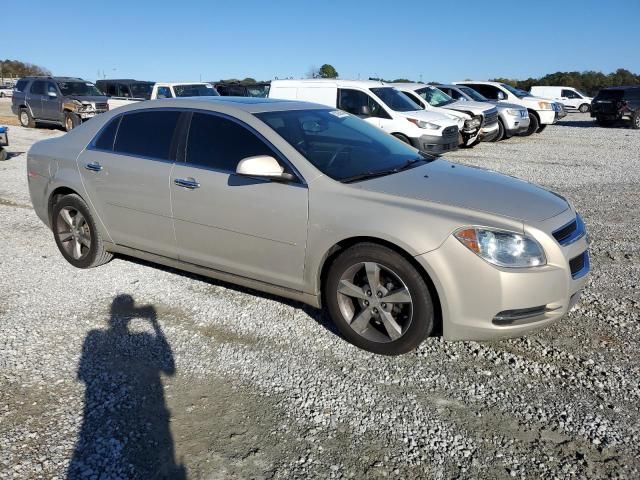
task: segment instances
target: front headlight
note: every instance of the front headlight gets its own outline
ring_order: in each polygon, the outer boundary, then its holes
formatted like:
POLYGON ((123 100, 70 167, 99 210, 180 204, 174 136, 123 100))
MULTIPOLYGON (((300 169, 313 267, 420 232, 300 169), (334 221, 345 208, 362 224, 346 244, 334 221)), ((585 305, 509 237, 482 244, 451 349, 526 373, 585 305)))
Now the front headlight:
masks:
POLYGON ((437 124, 420 120, 411 118, 407 118, 408 121, 423 129, 436 130, 438 130, 442 127, 438 125, 437 124))
POLYGON ((548 102, 538 102, 538 105, 541 110, 552 110, 553 108, 553 107, 552 103, 548 102))
POLYGON ((465 227, 453 233, 455 237, 470 250, 488 262, 497 266, 511 268, 522 268, 546 265, 546 259, 543 249, 533 238, 519 233, 478 227, 465 227))
POLYGON ((476 128, 480 127, 481 123, 481 118, 480 118, 476 116, 469 120, 465 121, 465 127, 468 128, 476 128))
POLYGON ((520 116, 520 110, 516 109, 508 109, 507 108, 506 113, 512 116, 520 116))

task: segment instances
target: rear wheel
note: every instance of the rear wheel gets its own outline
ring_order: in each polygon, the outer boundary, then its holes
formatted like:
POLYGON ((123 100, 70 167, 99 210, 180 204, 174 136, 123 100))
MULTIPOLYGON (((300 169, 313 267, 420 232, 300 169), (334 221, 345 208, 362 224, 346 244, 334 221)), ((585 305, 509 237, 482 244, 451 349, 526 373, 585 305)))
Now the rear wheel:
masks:
POLYGON ((505 129, 502 121, 499 117, 498 122, 498 133, 495 138, 490 141, 495 142, 499 141, 503 139, 505 135, 505 129))
POLYGON ((530 122, 528 130, 521 135, 523 136, 529 136, 531 135, 539 129, 540 125, 539 120, 537 114, 530 110, 529 112, 529 116, 530 122))
POLYGON ((35 127, 35 122, 33 118, 29 112, 27 108, 22 108, 19 113, 18 118, 19 116, 19 121, 22 127, 31 128, 35 127))
POLYGON ((370 243, 362 243, 349 248, 340 254, 330 266, 323 292, 328 310, 335 324, 346 339, 358 347, 376 353, 387 355, 398 355, 415 349, 432 331, 434 320, 432 299, 425 281, 416 269, 402 256, 389 248, 370 243))
POLYGON ((64 115, 64 127, 67 132, 71 130, 77 126, 80 125, 81 121, 80 117, 76 114, 71 112, 65 112, 64 115))
POLYGON ((112 254, 106 251, 102 240, 92 215, 85 202, 77 195, 73 194, 65 196, 53 206, 52 227, 56 243, 64 258, 76 268, 91 268, 108 262, 112 258, 112 254))
POLYGON ((640 110, 639 110, 635 112, 632 118, 631 125, 632 128, 635 129, 640 129, 640 110))
POLYGON ((540 132, 544 131, 547 126, 546 124, 543 124, 539 126, 537 130, 537 133, 542 133, 540 132))
POLYGON ((590 108, 590 106, 589 105, 585 103, 586 104, 581 104, 578 110, 579 110, 580 113, 585 113, 589 112, 590 108))

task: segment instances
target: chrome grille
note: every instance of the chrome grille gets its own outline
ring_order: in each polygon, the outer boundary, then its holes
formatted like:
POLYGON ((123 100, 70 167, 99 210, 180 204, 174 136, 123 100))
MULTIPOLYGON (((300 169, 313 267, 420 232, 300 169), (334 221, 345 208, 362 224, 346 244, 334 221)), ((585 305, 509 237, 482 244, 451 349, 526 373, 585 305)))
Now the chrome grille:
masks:
POLYGON ((96 110, 99 111, 107 111, 108 109, 108 103, 96 103, 95 106, 96 110))
POLYGON ((496 108, 489 110, 484 112, 484 124, 485 126, 489 126, 494 124, 497 123, 498 119, 498 112, 496 108))
POLYGON ((443 131, 443 137, 452 137, 457 136, 458 132, 458 127, 456 126, 449 126, 451 127, 446 127, 443 131))

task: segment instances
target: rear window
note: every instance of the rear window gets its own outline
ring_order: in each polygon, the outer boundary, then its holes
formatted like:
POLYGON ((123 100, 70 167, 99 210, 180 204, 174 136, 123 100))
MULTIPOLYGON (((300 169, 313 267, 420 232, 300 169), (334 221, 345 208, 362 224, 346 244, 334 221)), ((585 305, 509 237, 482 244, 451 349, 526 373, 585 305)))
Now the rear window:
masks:
POLYGON ((172 140, 180 113, 176 111, 159 111, 153 111, 130 113, 123 116, 118 130, 114 148, 115 152, 165 160, 169 160, 172 140))
POLYGON ((606 89, 600 91, 597 96, 598 99, 607 100, 621 100, 623 97, 624 90, 606 90, 606 89))
POLYGON ((113 147, 116 133, 118 129, 118 126, 122 117, 119 116, 111 121, 102 131, 94 142, 94 146, 99 149, 109 151, 113 150, 113 147))
POLYGON ((15 88, 15 90, 19 92, 24 92, 26 87, 28 83, 28 80, 20 80, 16 83, 15 88))

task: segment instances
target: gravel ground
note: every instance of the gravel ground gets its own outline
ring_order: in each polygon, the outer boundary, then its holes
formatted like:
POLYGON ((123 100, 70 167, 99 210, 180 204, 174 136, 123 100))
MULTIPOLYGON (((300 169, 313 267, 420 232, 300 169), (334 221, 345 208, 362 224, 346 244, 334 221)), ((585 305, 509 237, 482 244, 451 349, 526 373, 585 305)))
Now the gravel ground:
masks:
POLYGON ((14 155, 0 167, 0 479, 61 478, 178 478, 203 479, 254 478, 640 478, 640 293, 640 217, 640 132, 624 128, 599 128, 585 115, 574 114, 536 136, 482 145, 450 155, 450 159, 489 168, 539 183, 569 197, 583 215, 590 231, 593 272, 579 307, 553 327, 522 339, 484 343, 470 342, 448 343, 432 337, 413 353, 390 359, 358 350, 340 338, 323 314, 299 304, 121 257, 102 267, 87 271, 73 269, 59 256, 51 235, 31 210, 26 183, 25 152, 35 140, 63 134, 56 130, 11 128, 11 151, 14 155))

